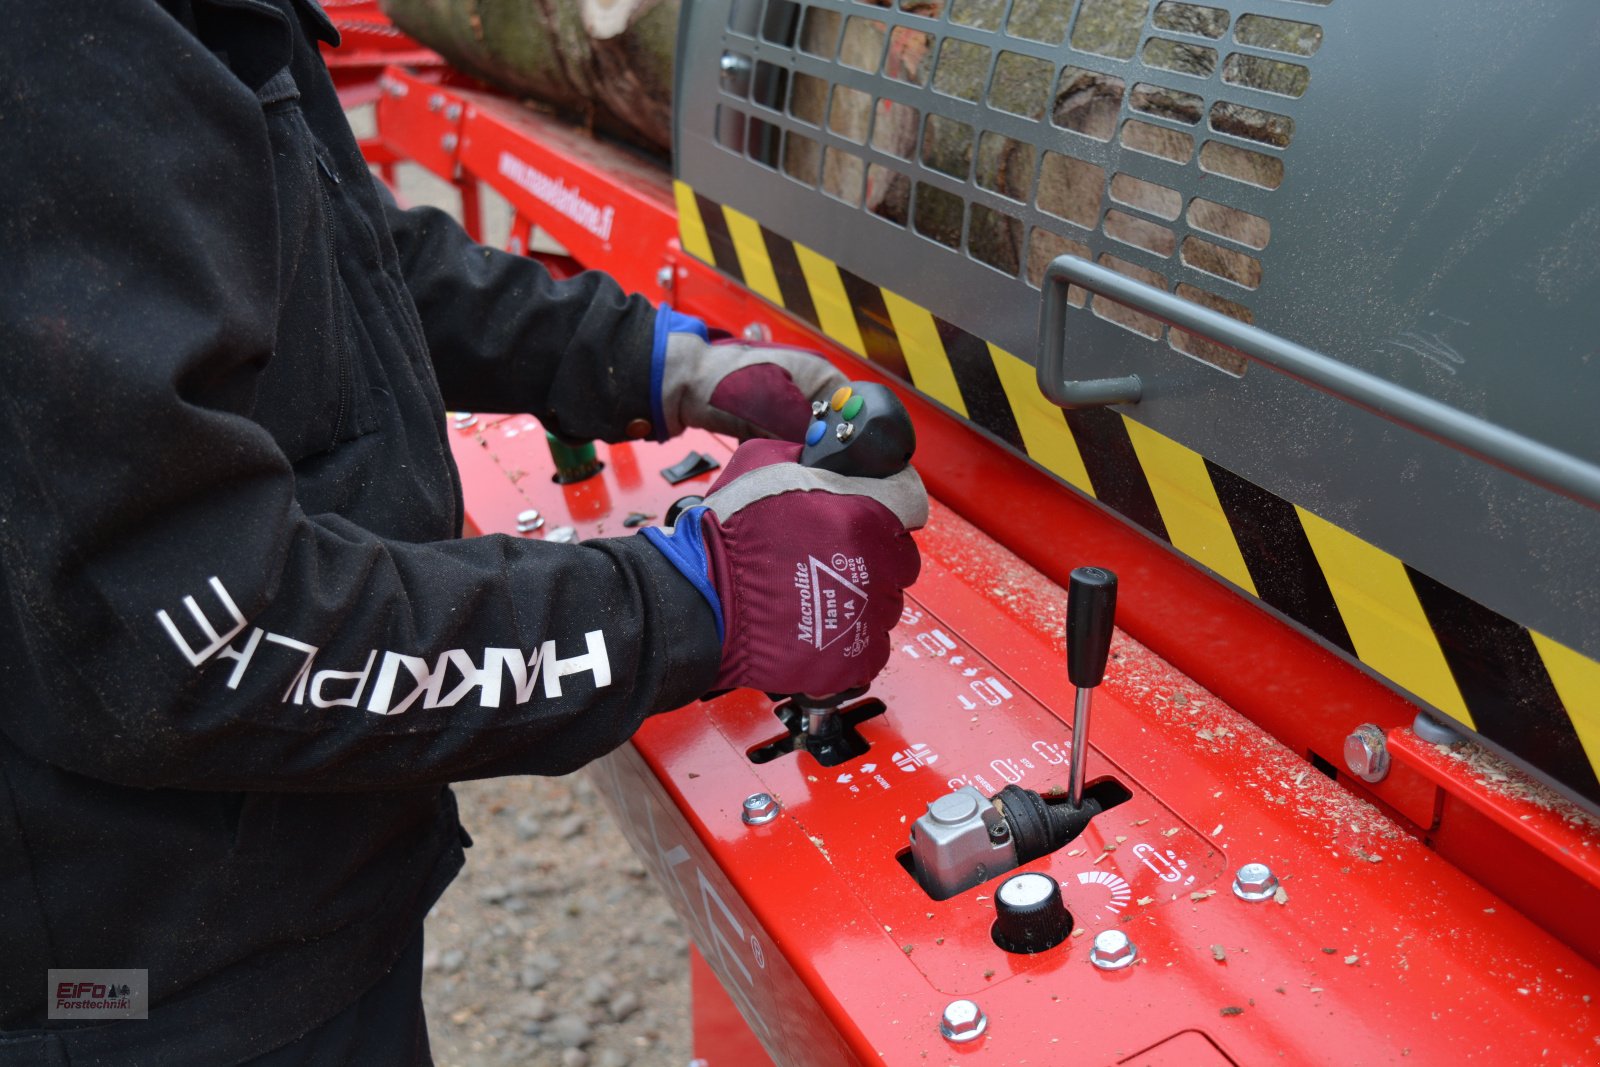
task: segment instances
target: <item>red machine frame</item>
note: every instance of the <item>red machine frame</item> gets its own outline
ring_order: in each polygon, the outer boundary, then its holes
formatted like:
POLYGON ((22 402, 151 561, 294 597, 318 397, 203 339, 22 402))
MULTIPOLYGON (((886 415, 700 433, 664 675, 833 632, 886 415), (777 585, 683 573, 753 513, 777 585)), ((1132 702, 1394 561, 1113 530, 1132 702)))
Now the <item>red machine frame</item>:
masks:
MULTIPOLYGON (((704 985, 708 965, 768 1046, 800 1064, 946 1061, 969 1056, 995 1063, 1165 1063, 1462 1061, 1495 1049, 1501 1061, 1595 1062, 1600 1053, 1594 993, 1600 993, 1600 835, 1592 821, 1522 783, 1514 789, 1409 732, 1415 707, 986 437, 681 251, 672 183, 657 165, 485 91, 431 62, 425 69, 391 67, 376 83, 378 136, 363 148, 379 167, 407 158, 456 183, 475 235, 480 180, 515 206, 510 247, 523 252, 535 223, 568 250, 551 268, 603 267, 625 286, 739 334, 823 350, 853 377, 886 382, 903 398, 919 431, 918 466, 938 503, 919 541, 926 564, 895 638, 916 656, 897 656, 873 690, 891 710, 865 727, 879 770, 821 768, 806 754, 756 767, 743 755, 778 731, 769 700, 744 692, 655 719, 598 770, 625 828, 696 933, 696 1049, 712 1063, 753 1063, 749 1034, 727 1026, 726 1001, 704 985), (1052 754, 1069 745, 1070 701, 1059 638, 1066 572, 1085 561, 1110 567, 1122 577, 1117 654, 1100 698, 1090 775, 1119 777, 1136 799, 1101 816, 1071 849, 1028 865, 1063 880, 1082 929, 1118 923, 1141 948, 1143 963, 1122 973, 1090 969, 1083 937, 1039 957, 1007 956, 987 940, 989 886, 946 902, 928 901, 895 862, 911 818, 953 783, 1019 773, 1035 789, 1054 781, 1052 754), (1365 721, 1385 728, 1395 769, 1378 785, 1321 775, 1306 758, 1337 764, 1347 732, 1365 721), (1227 891, 1234 866, 1263 859, 1286 876, 1283 904, 1245 904, 1227 891), (991 1023, 983 1039, 959 1046, 938 1037, 938 1010, 956 995, 979 1000, 991 1023), (604 238, 539 199, 552 181, 614 212, 604 238), (784 818, 756 829, 739 822, 739 800, 759 790, 782 798, 784 818), (993 712, 961 687, 970 676, 1006 695, 993 712), (1186 881, 1168 882, 1151 849, 1185 862, 1186 881), (942 756, 894 773, 891 757, 942 756), (1094 1026, 1063 1006, 1092 1002, 1094 1026)), ((656 514, 678 493, 653 477, 690 447, 725 454, 726 441, 602 446, 603 477, 565 488, 525 474, 549 467, 540 433, 522 416, 481 420, 455 432, 472 524, 480 532, 515 532, 517 513, 530 506, 587 536, 621 534, 617 514, 656 514)), ((346 69, 376 70, 374 43, 412 63, 409 42, 377 34, 346 69)))

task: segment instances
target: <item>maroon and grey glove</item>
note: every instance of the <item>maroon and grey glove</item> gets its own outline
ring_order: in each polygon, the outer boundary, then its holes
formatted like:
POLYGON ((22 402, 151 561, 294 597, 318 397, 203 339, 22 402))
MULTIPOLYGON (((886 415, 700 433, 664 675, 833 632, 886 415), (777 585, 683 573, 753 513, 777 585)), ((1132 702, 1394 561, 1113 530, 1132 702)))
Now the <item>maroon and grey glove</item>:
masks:
POLYGON ((664 307, 658 312, 655 349, 652 362, 653 416, 656 439, 664 440, 691 426, 744 438, 765 437, 801 441, 811 418, 811 402, 825 399, 846 382, 846 377, 820 356, 802 349, 777 346, 755 346, 731 341, 707 342, 705 325, 699 320, 664 307))
POLYGON ((774 693, 832 694, 868 684, 882 669, 890 653, 889 632, 901 615, 904 589, 917 577, 921 560, 909 532, 926 524, 929 503, 921 480, 910 467, 888 478, 857 478, 799 465, 799 446, 778 441, 751 441, 740 447, 702 504, 684 511, 670 530, 648 529, 642 532, 706 598, 716 618, 724 652, 715 690, 746 686, 774 693))

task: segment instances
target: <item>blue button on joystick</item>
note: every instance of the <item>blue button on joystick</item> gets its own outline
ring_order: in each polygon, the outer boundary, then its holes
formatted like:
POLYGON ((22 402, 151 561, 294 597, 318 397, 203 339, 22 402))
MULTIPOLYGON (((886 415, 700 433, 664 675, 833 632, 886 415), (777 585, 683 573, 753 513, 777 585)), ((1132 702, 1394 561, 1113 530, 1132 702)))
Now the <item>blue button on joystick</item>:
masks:
POLYGON ((814 446, 821 440, 825 433, 826 429, 826 420, 818 419, 811 424, 807 431, 805 440, 807 445, 814 446))

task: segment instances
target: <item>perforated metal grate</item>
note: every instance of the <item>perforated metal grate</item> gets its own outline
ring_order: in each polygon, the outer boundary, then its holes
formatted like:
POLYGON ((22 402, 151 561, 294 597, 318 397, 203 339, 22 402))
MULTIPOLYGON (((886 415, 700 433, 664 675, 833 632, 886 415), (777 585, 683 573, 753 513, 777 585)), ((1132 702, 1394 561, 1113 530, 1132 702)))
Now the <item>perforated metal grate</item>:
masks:
MULTIPOLYGON (((1172 0, 1084 0, 1076 6, 1056 0, 900 0, 899 6, 782 0, 732 0, 724 29, 715 117, 715 144, 787 180, 790 196, 814 195, 859 210, 864 223, 848 232, 832 228, 822 250, 842 263, 857 261, 851 247, 911 236, 932 256, 957 256, 1037 290, 1047 263, 1062 252, 1086 257, 1242 320, 1251 322, 1250 298, 1267 280, 1271 254, 1270 193, 1281 185, 1295 132, 1294 103, 1307 93, 1323 35, 1315 4, 1276 0, 1288 14, 1242 13, 1172 0)), ((1092 310, 1102 318, 1237 375, 1245 370, 1241 358, 1097 297, 1092 310)), ((916 270, 939 270, 936 260, 915 263, 916 270)), ((893 288, 897 278, 872 278, 893 288)))

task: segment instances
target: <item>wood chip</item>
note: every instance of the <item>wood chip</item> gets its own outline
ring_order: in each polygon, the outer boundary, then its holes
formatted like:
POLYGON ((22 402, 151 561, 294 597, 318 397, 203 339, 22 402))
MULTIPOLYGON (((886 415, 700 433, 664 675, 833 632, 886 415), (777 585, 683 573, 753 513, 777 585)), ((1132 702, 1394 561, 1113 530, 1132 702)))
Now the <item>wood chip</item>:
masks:
POLYGON ((1360 957, 1357 953, 1344 957, 1345 964, 1353 966, 1358 965, 1360 957))
POLYGON ((1149 896, 1145 896, 1137 899, 1135 903, 1139 906, 1147 906, 1153 903, 1153 897, 1149 896))
POLYGON ((1144 819, 1138 820, 1131 824, 1136 827, 1145 825, 1151 821, 1148 817, 1144 819))
POLYGON ((1221 1016, 1228 1017, 1242 1015, 1245 1009, 1237 1006, 1229 1006, 1220 1009, 1219 1013, 1221 1016))
POLYGON ((1226 957, 1225 947, 1220 944, 1214 944, 1209 947, 1215 961, 1225 961, 1226 957))
POLYGON ((1117 835, 1115 838, 1115 842, 1118 844, 1124 843, 1128 839, 1126 835, 1117 835))
POLYGON ((1337 949, 1330 947, 1323 947, 1321 950, 1324 954, 1333 955, 1337 953, 1337 949))
POLYGON ((1198 902, 1203 901, 1215 895, 1217 891, 1213 889, 1207 889, 1207 890, 1192 892, 1190 898, 1192 902, 1198 902))
POLYGON ((1176 827, 1172 828, 1168 829, 1161 832, 1163 837, 1170 837, 1180 833, 1180 828, 1176 827))
POLYGON ((1280 885, 1276 890, 1273 896, 1273 901, 1279 905, 1286 905, 1289 899, 1289 897, 1285 889, 1280 885))

